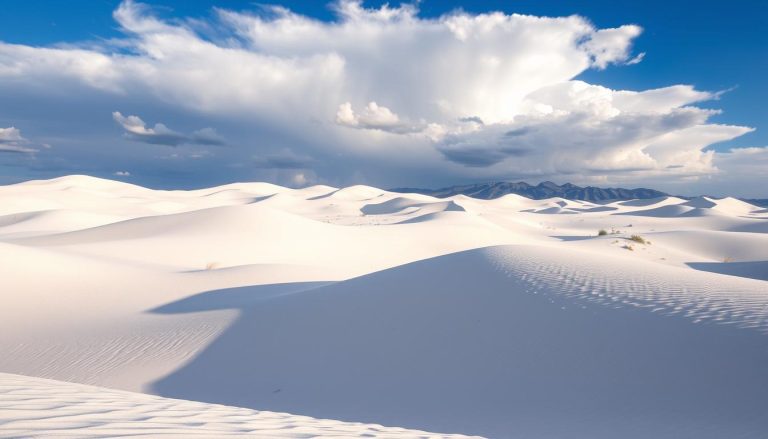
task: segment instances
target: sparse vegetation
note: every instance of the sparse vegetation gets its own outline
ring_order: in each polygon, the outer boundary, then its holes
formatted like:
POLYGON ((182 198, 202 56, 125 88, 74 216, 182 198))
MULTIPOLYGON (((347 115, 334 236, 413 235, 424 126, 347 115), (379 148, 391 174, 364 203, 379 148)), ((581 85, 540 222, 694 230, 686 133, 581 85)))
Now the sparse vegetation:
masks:
POLYGON ((634 247, 630 244, 626 244, 622 246, 622 248, 630 251, 634 251, 634 247))
POLYGON ((598 233, 598 236, 603 236, 608 235, 608 232, 604 229, 600 229, 598 233))
POLYGON ((631 241, 642 244, 647 244, 648 242, 642 236, 638 235, 631 235, 628 239, 631 241))
POLYGON ((205 270, 213 270, 217 268, 218 267, 218 263, 216 262, 208 262, 205 267, 205 270))

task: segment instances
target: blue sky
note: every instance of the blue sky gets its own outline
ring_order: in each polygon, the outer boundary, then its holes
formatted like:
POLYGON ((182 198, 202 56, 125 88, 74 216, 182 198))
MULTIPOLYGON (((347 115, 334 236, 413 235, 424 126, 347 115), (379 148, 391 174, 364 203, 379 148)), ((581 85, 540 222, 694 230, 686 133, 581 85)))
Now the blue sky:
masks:
MULTIPOLYGON (((358 182, 388 186, 420 185, 428 186, 502 179, 573 181, 585 184, 647 185, 680 192, 710 191, 727 186, 727 192, 759 197, 761 193, 743 187, 761 179, 768 140, 768 113, 761 107, 768 97, 768 82, 761 77, 768 68, 768 1, 699 2, 687 1, 590 2, 536 1, 422 1, 414 14, 422 28, 405 26, 403 31, 428 34, 448 16, 484 17, 493 11, 548 17, 582 16, 597 31, 631 25, 642 26, 642 33, 622 36, 609 50, 619 50, 604 65, 567 68, 544 85, 577 81, 615 91, 645 91, 686 84, 711 96, 659 97, 659 111, 643 106, 643 124, 653 124, 648 115, 667 110, 665 98, 677 101, 676 108, 718 109, 722 112, 680 122, 682 116, 657 123, 683 131, 694 125, 747 127, 755 130, 699 133, 674 142, 699 142, 673 159, 647 151, 670 150, 668 146, 636 145, 639 139, 601 137, 607 155, 622 151, 613 161, 583 157, 603 150, 568 146, 543 153, 551 139, 587 136, 584 127, 536 120, 534 129, 523 124, 531 117, 518 111, 494 112, 456 95, 443 115, 409 99, 387 99, 394 94, 413 94, 411 90, 384 83, 379 94, 367 69, 390 69, 401 60, 389 40, 366 39, 368 47, 352 48, 344 41, 328 41, 328 47, 272 40, 269 47, 222 24, 214 7, 274 24, 274 15, 249 2, 221 0, 217 1, 156 1, 146 8, 130 1, 132 19, 155 20, 176 28, 192 28, 197 38, 224 48, 234 39, 241 50, 287 59, 329 53, 338 53, 351 84, 329 107, 350 103, 349 119, 303 107, 289 91, 264 98, 265 92, 253 91, 254 99, 276 99, 302 108, 285 108, 286 114, 302 114, 309 122, 300 128, 308 135, 296 136, 289 121, 265 111, 261 104, 238 103, 240 115, 214 107, 203 111, 173 102, 186 96, 184 89, 158 92, 155 77, 140 85, 123 78, 86 79, 63 75, 40 65, 22 78, 2 73, 2 65, 23 62, 24 67, 43 62, 44 54, 12 50, 0 56, 0 99, 0 129, 5 129, 5 148, 16 153, 0 155, 0 181, 8 182, 74 172, 125 178, 146 185, 190 187, 242 179, 263 179, 297 185, 319 182, 339 185, 358 182), (460 119, 485 114, 482 127, 453 126, 446 112, 460 119), (584 159, 582 167, 557 162, 564 151, 584 159), (498 134, 525 133, 517 143, 500 142, 498 134), (711 157, 693 157, 690 148, 722 154, 711 157), (378 57, 355 58, 361 49, 378 53, 378 57), (636 157, 617 144, 623 142, 638 148, 636 157), (151 131, 157 122, 168 128, 168 133, 151 131), (414 150, 412 162, 403 162, 402 153, 414 150), (335 126, 313 129, 335 118, 335 126), (311 144, 316 143, 350 144, 343 147, 311 144), (398 157, 386 157, 388 144, 398 157), (531 138, 531 131, 552 133, 531 138), (150 131, 130 131, 142 125, 150 131), (133 115, 143 124, 131 125, 133 115), (417 138, 422 132, 432 143, 417 138), (244 121, 242 111, 252 112, 244 121), (373 110, 365 105, 379 102, 373 110)), ((122 3, 110 0, 26 1, 6 0, 0 20, 0 41, 17 47, 51 48, 72 59, 82 56, 75 48, 113 56, 127 53, 155 61, 138 41, 147 35, 112 16, 122 3)), ((314 2, 284 1, 278 3, 298 16, 330 23, 345 22, 337 6, 314 2)), ((478 45, 489 57, 515 63, 516 53, 528 53, 527 46, 505 52, 502 41, 527 38, 510 30, 478 45)), ((364 33, 383 25, 375 15, 384 2, 363 2, 367 24, 349 27, 364 33)), ((613 113, 590 124, 635 133, 639 119, 617 120, 613 113)), ((546 91, 547 100, 535 105, 572 107, 546 91)), ((538 30, 542 41, 560 37, 559 30, 538 30)), ((434 48, 452 56, 453 45, 434 42, 434 48)), ((536 39, 521 44, 533 45, 529 57, 536 57, 536 39)), ((289 26, 296 38, 313 38, 289 26)), ((424 94, 423 100, 441 101, 442 96, 424 94)), ((309 91, 329 84, 307 84, 309 91)), ((212 96, 194 96, 210 104, 212 96)), ((653 134, 671 136, 674 129, 653 134)), ((474 62, 456 54, 460 62, 474 62)), ((456 86, 467 77, 458 75, 456 86)), ((400 3, 390 2, 393 11, 400 3)))

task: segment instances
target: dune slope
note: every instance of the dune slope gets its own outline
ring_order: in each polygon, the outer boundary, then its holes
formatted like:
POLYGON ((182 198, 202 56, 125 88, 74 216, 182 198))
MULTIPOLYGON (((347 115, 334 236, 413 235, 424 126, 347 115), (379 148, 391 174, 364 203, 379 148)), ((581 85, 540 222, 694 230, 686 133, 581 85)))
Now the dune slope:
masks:
POLYGON ((239 437, 262 438, 330 437, 435 438, 465 438, 468 436, 439 434, 370 424, 348 423, 273 412, 257 411, 241 408, 172 399, 18 375, 0 373, 0 437, 48 438, 53 437, 96 438, 137 437, 239 437))
MULTIPOLYGON (((722 437, 726 435, 754 435, 768 428, 763 409, 768 401, 768 381, 763 368, 768 362, 765 332, 768 328, 768 300, 762 281, 719 282, 720 276, 704 272, 681 280, 681 267, 659 272, 649 263, 634 267, 621 260, 599 270, 566 264, 575 257, 583 261, 591 255, 571 251, 556 260, 536 248, 511 246, 470 251, 439 257, 289 296, 242 304, 240 319, 188 365, 155 384, 157 394, 329 417, 500 437, 615 437, 722 437), (634 270, 628 277, 616 270, 634 270)), ((209 294, 192 308, 183 302, 167 305, 154 312, 171 313, 215 309, 228 295, 209 294)), ((257 296, 261 287, 243 287, 241 294, 257 296)))

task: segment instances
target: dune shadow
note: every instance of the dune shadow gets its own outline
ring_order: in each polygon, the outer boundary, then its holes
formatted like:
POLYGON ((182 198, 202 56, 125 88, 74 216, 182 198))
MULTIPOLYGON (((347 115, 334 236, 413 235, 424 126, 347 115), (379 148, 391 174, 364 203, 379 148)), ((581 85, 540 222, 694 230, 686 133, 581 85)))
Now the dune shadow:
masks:
POLYGON ((768 281, 768 261, 748 261, 744 262, 690 262, 686 264, 693 269, 715 273, 741 277, 768 281))
POLYGON ((653 205, 667 200, 669 197, 663 196, 664 197, 659 197, 643 199, 636 199, 619 202, 618 204, 623 206, 634 207, 644 207, 653 205))
POLYGON ((435 209, 432 213, 440 211, 457 211, 462 212, 466 211, 463 207, 453 201, 439 201, 435 202, 431 201, 428 202, 400 197, 399 197, 380 203, 370 203, 363 206, 360 210, 364 215, 373 215, 396 214, 407 209, 421 209, 427 207, 432 207, 435 209))
POLYGON ((252 197, 248 204, 255 204, 272 198, 276 196, 277 194, 278 193, 274 194, 268 194, 268 195, 252 197))
POLYGON ((583 236, 563 235, 554 235, 556 236, 551 236, 551 237, 559 239, 562 241, 576 241, 587 240, 595 238, 597 238, 597 236, 583 236))
POLYGON ((667 205, 654 208, 630 211, 626 212, 617 212, 611 215, 637 216, 664 218, 676 218, 691 212, 693 208, 681 205, 667 205))
POLYGON ((325 418, 508 438, 511 431, 519 431, 523 437, 614 437, 615 431, 632 432, 623 438, 668 437, 736 437, 722 432, 746 432, 742 437, 768 428, 764 415, 768 383, 764 370, 768 360, 764 334, 735 327, 693 323, 684 318, 663 315, 640 308, 584 307, 558 300, 520 276, 512 276, 495 266, 484 249, 477 249, 419 261, 326 286, 313 282, 235 288, 204 293, 154 309, 159 313, 182 313, 230 307, 242 311, 234 323, 186 364, 153 383, 152 392, 163 396, 325 418))
POLYGON ((614 211, 619 210, 615 207, 609 206, 596 206, 598 207, 581 208, 577 208, 573 207, 569 209, 583 213, 588 213, 603 212, 614 211))
POLYGON ((187 313, 227 309, 244 309, 255 305, 264 300, 303 292, 331 284, 335 282, 299 282, 297 283, 287 283, 237 287, 203 292, 147 311, 151 313, 168 314, 187 313))

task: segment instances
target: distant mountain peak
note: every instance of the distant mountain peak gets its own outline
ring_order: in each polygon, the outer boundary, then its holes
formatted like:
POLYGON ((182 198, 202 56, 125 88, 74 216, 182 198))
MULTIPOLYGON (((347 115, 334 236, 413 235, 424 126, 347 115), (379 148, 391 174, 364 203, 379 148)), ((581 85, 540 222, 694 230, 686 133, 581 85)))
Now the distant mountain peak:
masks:
POLYGON ((534 186, 524 182, 494 182, 448 187, 439 189, 397 188, 390 191, 405 193, 418 193, 443 198, 460 194, 481 199, 493 199, 509 194, 516 194, 535 199, 543 199, 557 197, 574 200, 581 200, 595 202, 603 202, 636 199, 647 199, 668 196, 666 193, 648 188, 636 188, 632 189, 616 188, 581 187, 570 183, 559 185, 550 181, 546 181, 534 186))
MULTIPOLYGON (((561 186, 560 186, 553 182, 549 181, 544 181, 546 182, 542 182, 536 187, 539 187, 551 189, 556 190, 560 188, 561 188, 561 186)), ((566 187, 566 185, 572 186, 571 185, 570 183, 566 183, 566 184, 562 186, 563 187, 566 187)))

